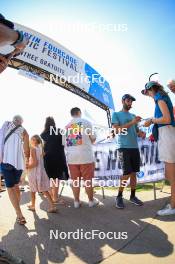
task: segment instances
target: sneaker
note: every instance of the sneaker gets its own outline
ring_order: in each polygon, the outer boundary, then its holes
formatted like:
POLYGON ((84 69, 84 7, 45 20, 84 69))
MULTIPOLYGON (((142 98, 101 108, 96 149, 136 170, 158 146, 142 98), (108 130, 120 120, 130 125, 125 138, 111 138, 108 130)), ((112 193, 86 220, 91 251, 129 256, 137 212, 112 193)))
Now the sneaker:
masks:
POLYGON ((79 208, 81 204, 80 203, 79 201, 74 201, 74 208, 79 208))
POLYGON ((140 200, 135 196, 136 197, 130 197, 130 202, 138 206, 142 206, 143 204, 144 203, 140 200))
POLYGON ((93 199, 93 201, 89 201, 89 207, 91 208, 96 206, 100 203, 99 202, 97 199, 93 199))
POLYGON ((171 208, 171 206, 169 203, 165 208, 158 211, 157 214, 157 215, 162 216, 174 215, 175 213, 175 208, 171 208))
POLYGON ((116 208, 120 209, 124 209, 125 206, 124 205, 122 196, 117 196, 116 201, 116 206, 115 204, 116 208))

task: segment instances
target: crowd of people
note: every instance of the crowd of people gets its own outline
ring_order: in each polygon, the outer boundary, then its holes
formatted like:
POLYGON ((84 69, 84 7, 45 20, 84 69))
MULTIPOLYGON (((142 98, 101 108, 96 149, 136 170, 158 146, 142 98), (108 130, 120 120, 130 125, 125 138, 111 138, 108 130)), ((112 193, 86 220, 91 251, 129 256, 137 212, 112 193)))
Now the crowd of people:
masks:
MULTIPOLYGON (((7 121, 5 122, 0 130, 0 158, 1 168, 10 200, 15 210, 17 217, 17 222, 22 225, 26 223, 26 220, 22 213, 20 206, 20 191, 19 187, 21 176, 25 169, 27 173, 31 196, 31 204, 28 205, 28 209, 35 212, 35 205, 36 193, 41 193, 47 198, 49 205, 48 213, 57 213, 56 203, 63 203, 65 202, 58 197, 59 185, 58 186, 59 180, 67 180, 69 177, 69 171, 73 181, 79 179, 83 178, 84 181, 89 180, 90 182, 89 186, 85 186, 89 201, 89 207, 92 207, 98 204, 98 200, 93 198, 93 187, 91 183, 94 173, 94 159, 93 155, 92 144, 95 140, 95 137, 89 133, 78 133, 78 136, 73 134, 71 128, 80 127, 91 129, 92 125, 86 120, 81 118, 81 111, 78 107, 71 110, 72 121, 66 126, 66 131, 70 131, 63 139, 61 133, 56 129, 55 120, 51 117, 47 117, 44 130, 41 134, 41 136, 37 135, 32 136, 30 140, 26 129, 22 126, 23 120, 21 116, 16 115, 11 122, 7 121), (49 128, 53 128, 59 133, 50 133, 51 129, 49 128), (51 187, 50 179, 51 179, 56 183, 51 187), (66 149, 67 157, 65 156, 64 145, 66 149)), ((76 185, 72 184, 73 193, 75 198, 74 207, 77 208, 80 206, 79 196, 80 192, 80 185, 76 185)))
MULTIPOLYGON (((80 196, 81 179, 85 182, 85 187, 89 202, 89 207, 97 206, 99 202, 94 196, 92 180, 94 176, 95 168, 93 150, 92 146, 96 140, 96 137, 92 130, 92 124, 87 120, 82 118, 82 114, 80 109, 76 107, 71 110, 71 120, 65 128, 66 133, 63 137, 60 130, 56 128, 55 122, 52 117, 47 117, 46 120, 44 130, 40 135, 33 135, 29 141, 29 136, 26 130, 22 125, 23 121, 22 117, 18 115, 13 118, 12 122, 6 121, 0 130, 0 152, 1 172, 3 175, 10 200, 16 212, 18 224, 25 224, 26 220, 22 213, 20 206, 20 191, 19 186, 22 173, 25 169, 28 175, 28 179, 31 195, 31 204, 28 205, 28 210, 35 211, 35 205, 36 193, 41 193, 47 198, 49 206, 48 213, 57 213, 56 204, 60 202, 58 194, 59 188, 58 181, 69 179, 69 173, 72 180, 72 187, 74 198, 74 207, 77 208, 81 207, 80 196), (50 182, 51 178, 55 183, 52 188, 50 182), (53 134, 53 129, 58 132, 53 134)), ((141 120, 141 116, 136 116, 130 112, 135 98, 129 94, 125 94, 122 98, 122 107, 121 111, 113 113, 112 120, 112 124, 116 135, 116 147, 118 151, 118 156, 123 172, 120 182, 121 182, 116 199, 116 208, 120 209, 124 209, 123 195, 124 187, 121 183, 129 179, 131 189, 130 202, 138 206, 142 206, 143 202, 136 196, 137 174, 140 169, 140 156, 137 138, 140 137, 145 138, 146 134, 138 128, 138 124, 141 120), (119 133, 124 128, 128 130, 126 134, 119 133)), ((165 178, 170 181, 171 189, 171 201, 165 208, 157 212, 158 215, 168 215, 175 214, 175 122, 172 103, 167 93, 159 83, 153 80, 146 84, 142 94, 152 97, 155 102, 155 112, 154 117, 145 121, 144 126, 147 127, 153 124, 158 126, 158 142, 159 160, 165 163, 165 178)), ((175 82, 173 81, 167 84, 174 93, 175 82)), ((64 203, 63 199, 60 203, 64 203)))
MULTIPOLYGON (((30 140, 27 132, 23 125, 23 118, 19 115, 14 116, 13 121, 6 121, 0 130, 0 155, 1 173, 4 178, 10 201, 15 210, 17 217, 17 224, 26 225, 26 220, 20 208, 20 192, 19 185, 23 171, 27 171, 29 184, 31 195, 31 202, 28 206, 28 210, 35 211, 35 207, 36 193, 42 193, 48 202, 48 213, 54 213, 58 212, 56 204, 65 202, 58 197, 59 185, 56 184, 61 180, 67 180, 70 174, 72 181, 72 187, 74 198, 74 207, 78 209, 81 205, 80 198, 80 194, 81 178, 86 183, 85 187, 89 202, 89 207, 97 206, 99 202, 94 196, 92 181, 95 169, 93 150, 92 146, 96 140, 96 136, 92 131, 92 124, 87 120, 82 118, 81 110, 77 107, 71 109, 71 120, 65 128, 67 132, 63 138, 59 130, 57 134, 51 133, 50 127, 57 129, 53 117, 47 117, 44 130, 40 135, 33 135, 30 140), (55 184, 51 189, 50 182, 51 178, 55 184), (74 133, 75 127, 80 133, 74 133), (86 130, 89 133, 82 133, 86 130), (80 183, 75 185, 75 181, 80 183)), ((171 201, 165 208, 157 212, 159 216, 175 214, 175 122, 172 103, 168 94, 160 83, 151 81, 146 84, 142 94, 153 98, 155 103, 155 109, 154 118, 145 121, 144 126, 148 127, 153 124, 156 132, 158 142, 159 160, 165 163, 165 178, 170 181, 171 189, 171 201)), ((143 206, 143 202, 136 196, 136 192, 137 178, 136 174, 140 169, 140 155, 138 147, 137 137, 145 138, 146 134, 137 127, 142 118, 129 112, 135 99, 131 94, 125 94, 122 98, 122 107, 121 111, 113 113, 112 120, 112 125, 116 135, 116 147, 118 151, 119 162, 123 171, 121 182, 129 179, 131 188, 130 202, 138 206, 143 206), (127 129, 127 134, 118 133, 123 129, 127 129)), ((0 55, 0 73, 6 69, 10 58, 24 49, 27 44, 27 40, 21 34, 21 32, 15 31, 13 23, 7 20, 0 14, 0 45, 11 44, 14 48, 14 52, 9 56, 0 55)), ((124 185, 120 185, 116 199, 116 208, 121 209, 125 208, 123 197, 124 185)), ((168 86, 171 92, 175 93, 175 80, 168 81, 168 86)))

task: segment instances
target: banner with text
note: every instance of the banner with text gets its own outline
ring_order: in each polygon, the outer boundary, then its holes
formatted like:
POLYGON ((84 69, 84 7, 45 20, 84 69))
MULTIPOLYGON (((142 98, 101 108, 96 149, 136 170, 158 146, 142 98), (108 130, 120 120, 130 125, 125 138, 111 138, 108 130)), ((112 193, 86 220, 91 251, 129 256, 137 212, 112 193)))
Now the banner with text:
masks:
MULTIPOLYGON (((119 181, 121 176, 122 176, 122 172, 120 164, 117 155, 116 145, 114 141, 112 142, 102 143, 94 145, 95 165, 95 179, 96 185, 100 180, 100 186, 104 185, 109 187, 111 186, 115 186, 119 185, 119 181)), ((141 162, 140 167, 140 171, 137 175, 137 182, 140 183, 156 182, 164 179, 164 164, 158 160, 158 154, 157 143, 153 143, 146 139, 147 140, 139 140, 139 146, 141 162)))
MULTIPOLYGON (((87 93, 91 95, 110 108, 114 110, 114 106, 112 94, 110 86, 108 82, 96 71, 92 67, 70 51, 58 43, 49 38, 44 35, 22 25, 15 23, 15 29, 22 31, 24 35, 29 38, 29 42, 27 46, 24 51, 16 58, 25 62, 35 66, 48 72, 58 76, 58 77, 62 77, 62 81, 66 80, 69 83, 74 85, 83 90, 87 93)), ((0 47, 0 54, 7 54, 14 49, 12 46, 8 45, 4 47, 0 47)))

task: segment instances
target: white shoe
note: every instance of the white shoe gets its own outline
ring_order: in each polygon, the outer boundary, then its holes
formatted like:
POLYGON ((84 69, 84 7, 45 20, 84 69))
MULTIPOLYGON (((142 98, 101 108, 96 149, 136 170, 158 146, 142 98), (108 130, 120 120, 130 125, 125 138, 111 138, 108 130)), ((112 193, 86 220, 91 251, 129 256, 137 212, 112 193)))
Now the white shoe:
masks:
POLYGON ((81 204, 80 203, 79 201, 74 201, 74 208, 79 208, 81 204))
POLYGON ((175 213, 175 208, 171 208, 171 205, 169 204, 163 209, 158 211, 157 214, 157 215, 162 216, 174 215, 175 213))
POLYGON ((94 201, 89 201, 89 207, 91 208, 97 206, 99 204, 99 200, 95 199, 92 200, 94 201))

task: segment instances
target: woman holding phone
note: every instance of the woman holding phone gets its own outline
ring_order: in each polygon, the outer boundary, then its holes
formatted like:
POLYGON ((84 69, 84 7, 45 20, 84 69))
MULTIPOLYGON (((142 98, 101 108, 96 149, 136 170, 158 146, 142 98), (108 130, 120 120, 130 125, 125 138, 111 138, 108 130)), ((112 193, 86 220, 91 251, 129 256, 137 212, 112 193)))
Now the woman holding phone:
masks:
POLYGON ((164 89, 162 85, 154 81, 150 81, 145 85, 145 89, 142 90, 142 94, 149 96, 154 99, 155 105, 155 110, 154 117, 146 121, 144 125, 145 127, 149 127, 152 124, 157 125, 158 129, 158 146, 159 160, 165 163, 165 175, 166 179, 170 182, 171 188, 171 199, 170 203, 163 209, 158 211, 157 214, 162 216, 175 214, 175 121, 173 111, 173 106, 171 101, 167 93, 164 89))

